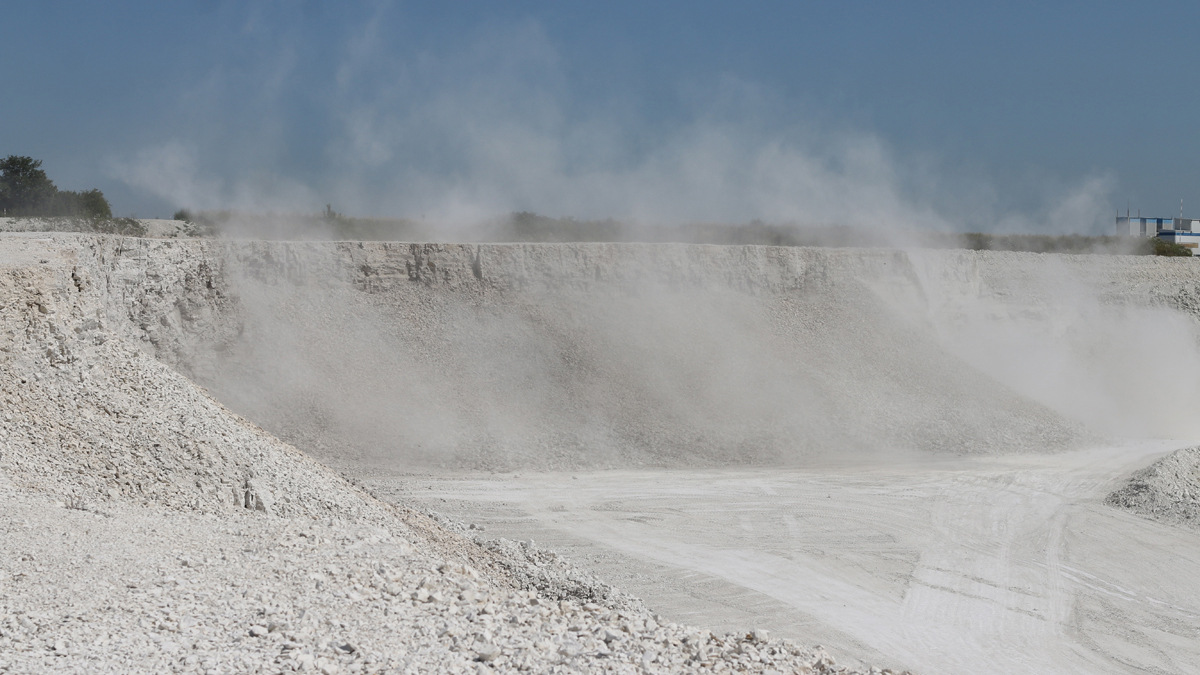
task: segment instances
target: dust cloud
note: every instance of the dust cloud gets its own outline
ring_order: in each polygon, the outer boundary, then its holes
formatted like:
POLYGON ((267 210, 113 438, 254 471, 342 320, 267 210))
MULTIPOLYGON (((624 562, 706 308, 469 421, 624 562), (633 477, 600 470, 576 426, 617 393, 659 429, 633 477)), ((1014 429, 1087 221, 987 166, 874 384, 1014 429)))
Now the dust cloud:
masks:
POLYGON ((1184 411, 1200 402, 1195 320, 1176 310, 1147 303, 1134 285, 1125 296, 1104 295, 1106 285, 1168 261, 1129 257, 1068 257, 988 252, 824 249, 617 244, 443 245, 261 243, 226 265, 227 292, 236 299, 240 336, 223 344, 210 371, 198 376, 224 403, 301 448, 325 457, 399 462, 400 466, 490 469, 661 466, 788 465, 829 457, 886 458, 889 453, 965 453, 1046 452, 1074 448, 1108 436, 1192 437, 1197 431, 1184 411), (1104 271, 1080 262, 1088 259, 1110 261, 1104 271), (1162 350, 1180 355, 1163 368, 1162 350))
POLYGON ((1194 309, 1187 297, 1192 284, 1165 291, 1146 289, 1155 272, 1171 264, 1147 259, 1140 277, 1128 273, 1140 265, 1136 261, 1123 271, 1122 260, 1074 256, 1029 256, 994 254, 1006 261, 986 274, 987 292, 975 296, 957 280, 937 276, 939 261, 912 250, 928 293, 929 305, 926 310, 947 350, 1003 385, 1053 409, 1099 433, 1117 437, 1200 439, 1200 424, 1190 412, 1200 401, 1200 338, 1194 309))
MULTIPOLYGON (((454 49, 413 59, 396 56, 376 19, 364 22, 346 41, 326 107, 316 112, 317 139, 305 139, 305 163, 290 161, 298 151, 280 130, 314 123, 262 86, 249 117, 243 95, 220 87, 221 77, 194 85, 165 136, 109 161, 111 176, 173 208, 271 213, 318 213, 328 204, 348 215, 405 218, 422 223, 430 232, 422 241, 477 241, 479 225, 505 213, 528 211, 555 217, 613 220, 649 228, 690 223, 748 223, 855 226, 870 229, 873 240, 894 243, 894 233, 907 231, 1085 233, 1109 233, 1115 177, 1108 173, 1055 177, 1035 194, 1008 195, 986 176, 946 157, 900 151, 872 129, 817 119, 811 111, 795 110, 770 85, 726 75, 696 87, 683 111, 668 121, 655 121, 629 107, 575 105, 560 50, 536 23, 497 26, 454 49)), ((288 73, 272 73, 263 78, 275 83, 288 73)), ((228 71, 239 72, 242 64, 228 63, 228 71)))
MULTIPOLYGON (((286 154, 266 128, 252 149, 226 153, 206 122, 112 161, 113 174, 133 187, 181 207, 236 210, 226 235, 279 239, 330 239, 315 220, 290 218, 287 212, 317 212, 329 202, 348 214, 404 216, 415 240, 477 242, 496 215, 517 211, 616 220, 635 230, 703 223, 748 222, 860 228, 863 246, 889 246, 896 251, 576 245, 436 248, 391 244, 281 244, 263 247, 291 266, 233 254, 225 278, 242 334, 213 347, 215 367, 202 378, 229 405, 306 450, 480 467, 793 462, 816 456, 894 450, 962 452, 1047 451, 1073 447, 1095 434, 1191 436, 1196 430, 1185 413, 1200 401, 1195 321, 1145 293, 1112 298, 1112 280, 1148 261, 1096 260, 1096 273, 1060 265, 1055 259, 916 250, 918 231, 1105 233, 1115 181, 1108 173, 1068 178, 1018 210, 983 179, 928 157, 904 156, 870 131, 812 123, 778 113, 778 98, 759 84, 725 78, 697 98, 692 115, 647 135, 644 120, 620 110, 578 111, 566 105, 565 74, 552 41, 534 24, 505 27, 452 54, 427 54, 418 62, 396 61, 370 21, 348 43, 326 120, 333 133, 320 163, 299 173, 279 163, 286 154)), ((219 90, 208 113, 221 117, 219 90)), ((280 107, 271 129, 288 119, 280 107)))

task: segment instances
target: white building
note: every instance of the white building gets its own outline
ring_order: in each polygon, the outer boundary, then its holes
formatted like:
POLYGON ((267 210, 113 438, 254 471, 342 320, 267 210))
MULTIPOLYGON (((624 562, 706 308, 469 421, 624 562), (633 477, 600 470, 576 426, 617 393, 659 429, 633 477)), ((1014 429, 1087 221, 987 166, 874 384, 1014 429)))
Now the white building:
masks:
POLYGON ((1156 236, 1170 243, 1176 243, 1189 248, 1200 248, 1200 219, 1178 218, 1118 217, 1116 219, 1116 235, 1121 236, 1156 236))
MULTIPOLYGON (((1163 230, 1158 232, 1157 236, 1161 239, 1170 243, 1178 244, 1190 249, 1200 248, 1200 227, 1197 231, 1173 229, 1175 230, 1163 230)), ((1200 221, 1194 221, 1199 223, 1200 225, 1200 221)))
POLYGON ((1156 236, 1159 232, 1167 231, 1200 232, 1200 219, 1180 218, 1163 218, 1123 217, 1117 216, 1116 221, 1116 235, 1121 236, 1156 236))

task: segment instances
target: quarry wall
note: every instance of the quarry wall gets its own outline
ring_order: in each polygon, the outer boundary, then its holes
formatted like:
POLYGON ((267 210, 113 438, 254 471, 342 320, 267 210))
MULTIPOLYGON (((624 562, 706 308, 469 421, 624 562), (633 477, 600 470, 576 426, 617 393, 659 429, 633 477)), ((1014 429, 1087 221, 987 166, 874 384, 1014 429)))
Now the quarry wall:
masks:
POLYGON ((44 297, 75 295, 87 298, 63 333, 91 329, 118 336, 203 386, 226 405, 305 451, 330 457, 490 469, 801 462, 814 456, 906 451, 980 452, 1051 451, 1072 447, 1106 433, 1181 434, 1179 410, 1200 402, 1200 394, 1183 378, 1157 375, 1147 355, 1194 343, 1200 282, 1193 261, 1126 256, 1071 256, 992 252, 610 244, 437 244, 141 239, 91 235, 25 235, 31 265, 55 277, 44 297), (1046 373, 1049 362, 1065 362, 1070 372, 1046 373), (1075 384, 1045 386, 1049 376, 1075 384), (1113 401, 1090 413, 1100 398, 1113 401))

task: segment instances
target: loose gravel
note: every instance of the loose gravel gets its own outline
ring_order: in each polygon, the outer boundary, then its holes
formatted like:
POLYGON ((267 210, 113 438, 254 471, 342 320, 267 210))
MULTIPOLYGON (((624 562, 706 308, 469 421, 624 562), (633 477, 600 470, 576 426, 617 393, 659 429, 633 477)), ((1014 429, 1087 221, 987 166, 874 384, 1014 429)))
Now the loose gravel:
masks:
POLYGON ((0 562, 0 673, 317 673, 664 672, 844 672, 819 648, 809 649, 759 633, 719 636, 640 611, 616 610, 600 604, 550 600, 543 595, 498 584, 471 566, 430 556, 422 547, 381 527, 337 519, 279 518, 249 511, 219 517, 123 503, 88 509, 52 501, 47 496, 9 488, 4 491, 0 530, 5 542, 0 562))
POLYGON ((1135 473, 1119 488, 1107 496, 1106 503, 1164 523, 1200 530, 1200 446, 1178 450, 1135 473))

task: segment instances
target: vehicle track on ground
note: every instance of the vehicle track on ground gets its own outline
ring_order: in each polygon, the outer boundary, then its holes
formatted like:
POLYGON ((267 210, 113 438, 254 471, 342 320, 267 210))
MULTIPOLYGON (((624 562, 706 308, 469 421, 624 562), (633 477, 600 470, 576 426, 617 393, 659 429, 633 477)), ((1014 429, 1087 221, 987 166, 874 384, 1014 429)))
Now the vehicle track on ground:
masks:
POLYGON ((459 519, 486 527, 490 536, 537 540, 563 550, 599 575, 621 576, 620 583, 652 605, 670 595, 670 608, 714 623, 753 620, 784 635, 802 632, 839 653, 885 657, 889 664, 928 673, 1175 673, 1200 671, 1200 589, 1193 581, 1199 535, 1129 515, 1101 503, 1115 481, 1179 445, 1147 442, 1052 455, 1015 455, 986 458, 907 459, 897 463, 828 465, 806 469, 652 470, 478 477, 444 475, 399 478, 367 473, 368 484, 381 488, 401 482, 407 494, 459 519))

